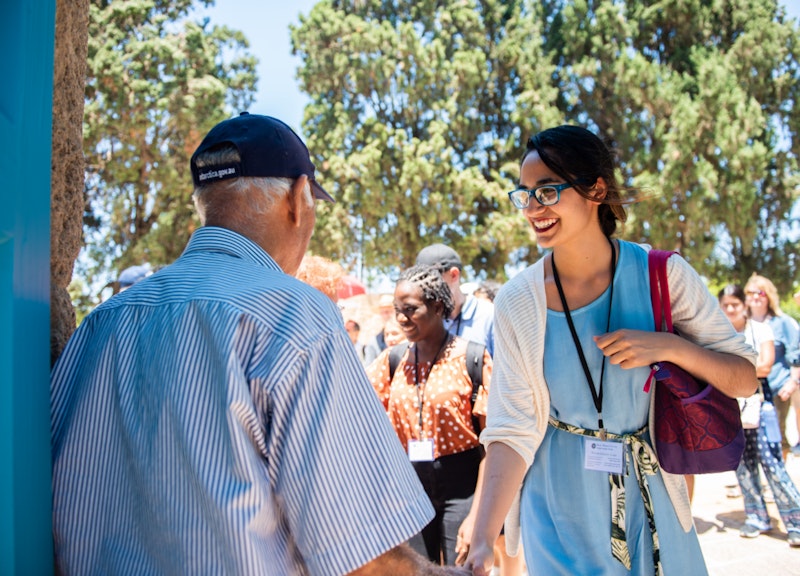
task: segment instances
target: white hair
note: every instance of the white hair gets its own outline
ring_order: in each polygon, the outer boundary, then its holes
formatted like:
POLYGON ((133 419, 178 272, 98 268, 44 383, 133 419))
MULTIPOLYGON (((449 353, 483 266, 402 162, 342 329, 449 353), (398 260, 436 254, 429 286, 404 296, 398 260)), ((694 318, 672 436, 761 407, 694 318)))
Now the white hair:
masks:
MULTIPOLYGON (((286 196, 289 192, 294 182, 292 178, 278 177, 241 177, 205 185, 195 188, 193 198, 196 209, 202 225, 211 217, 224 211, 226 202, 226 196, 229 201, 233 195, 241 195, 249 204, 249 214, 243 214, 242 218, 248 217, 253 214, 259 215, 267 213, 273 206, 277 200, 286 196), (253 189, 259 190, 260 194, 251 193, 253 189)), ((304 189, 304 194, 307 204, 312 204, 314 201, 308 181, 304 189)), ((227 213, 227 219, 232 216, 227 213)))

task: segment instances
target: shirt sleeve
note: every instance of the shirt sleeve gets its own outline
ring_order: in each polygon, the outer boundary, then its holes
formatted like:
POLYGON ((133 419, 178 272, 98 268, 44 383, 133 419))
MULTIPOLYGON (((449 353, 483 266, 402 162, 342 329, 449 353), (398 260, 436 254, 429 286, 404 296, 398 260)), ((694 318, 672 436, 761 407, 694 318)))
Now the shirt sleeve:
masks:
POLYGON ((485 447, 494 442, 502 442, 517 452, 529 467, 546 431, 550 404, 543 369, 545 317, 543 264, 541 260, 508 282, 500 291, 495 301, 495 345, 491 386, 488 395, 487 424, 480 438, 485 447), (525 310, 526 314, 520 314, 519 310, 525 310))
POLYGON ((292 536, 312 575, 344 574, 352 571, 418 533, 433 516, 432 507, 400 444, 345 332, 341 330, 320 339, 306 350, 293 350, 282 355, 288 361, 270 373, 271 403, 267 452, 268 470, 292 536))
POLYGON ((800 366, 800 327, 794 319, 784 314, 783 317, 787 336, 786 355, 787 362, 792 366, 800 366))
POLYGON ((391 382, 389 374, 389 353, 391 349, 387 348, 378 355, 372 363, 366 369, 368 378, 379 399, 383 405, 384 410, 388 409, 388 405, 390 396, 391 382))
POLYGON ((722 310, 717 300, 710 292, 698 274, 681 256, 676 254, 668 259, 668 277, 673 324, 681 336, 698 345, 714 351, 737 355, 745 358, 755 365, 757 354, 745 340, 745 336, 734 329, 722 310))

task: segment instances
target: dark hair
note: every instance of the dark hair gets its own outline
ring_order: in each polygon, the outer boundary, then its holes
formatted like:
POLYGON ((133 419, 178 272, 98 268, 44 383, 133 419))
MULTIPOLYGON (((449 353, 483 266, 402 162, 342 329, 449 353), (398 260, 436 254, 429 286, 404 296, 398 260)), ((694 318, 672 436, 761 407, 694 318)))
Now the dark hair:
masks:
POLYGON ((436 267, 425 265, 415 265, 403 271, 398 278, 398 283, 405 281, 419 287, 422 293, 422 297, 426 304, 437 303, 441 303, 443 307, 443 318, 448 318, 453 311, 455 306, 452 294, 449 287, 436 267))
POLYGON ((728 296, 732 296, 740 300, 744 304, 746 300, 745 292, 741 286, 737 284, 729 284, 724 287, 718 292, 718 300, 722 300, 723 297, 728 296))
POLYGON ((490 280, 486 280, 480 284, 473 294, 483 293, 489 300, 493 302, 501 286, 501 283, 496 281, 490 280))
POLYGON ((536 151, 543 162, 547 167, 570 184, 583 197, 601 203, 598 213, 601 228, 604 234, 609 237, 616 231, 617 221, 626 222, 627 215, 624 205, 634 201, 634 194, 630 190, 624 199, 615 173, 616 161, 614 153, 601 139, 587 129, 577 126, 563 125, 543 131, 529 138, 522 162, 531 152, 536 151), (606 184, 606 196, 598 201, 590 192, 596 181, 601 176, 606 184), (577 183, 584 180, 591 183, 587 185, 577 183))

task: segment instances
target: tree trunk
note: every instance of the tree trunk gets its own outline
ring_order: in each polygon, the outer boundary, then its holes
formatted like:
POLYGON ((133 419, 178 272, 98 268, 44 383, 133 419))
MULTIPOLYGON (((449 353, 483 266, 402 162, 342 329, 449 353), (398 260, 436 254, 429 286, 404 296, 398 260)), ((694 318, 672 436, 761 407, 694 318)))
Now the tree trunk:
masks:
POLYGON ((84 180, 84 160, 82 148, 82 128, 84 105, 84 90, 87 67, 89 0, 57 0, 54 66, 51 184, 51 365, 55 362, 75 328, 76 316, 67 288, 71 280, 74 264, 82 245, 82 224, 84 180))

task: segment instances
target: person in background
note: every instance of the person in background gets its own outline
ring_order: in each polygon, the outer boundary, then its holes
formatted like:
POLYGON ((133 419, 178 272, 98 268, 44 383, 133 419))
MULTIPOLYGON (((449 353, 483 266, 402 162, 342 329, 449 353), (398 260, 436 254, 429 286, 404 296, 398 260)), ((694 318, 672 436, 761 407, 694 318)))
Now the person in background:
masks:
POLYGON ((488 280, 480 283, 473 294, 476 298, 482 298, 493 303, 496 295, 502 285, 499 282, 488 280))
POLYGON ((327 296, 335 303, 339 301, 338 290, 345 272, 342 266, 338 263, 324 257, 310 254, 306 254, 303 258, 296 274, 298 279, 312 286, 327 296))
POLYGON ((345 328, 351 341, 355 348, 360 360, 361 360, 364 365, 364 351, 365 345, 359 341, 360 329, 361 331, 360 325, 355 320, 349 319, 345 323, 345 328))
MULTIPOLYGON (((791 479, 785 467, 779 443, 769 442, 766 425, 762 417, 757 428, 744 430, 746 444, 742 459, 736 471, 736 475, 744 500, 746 520, 740 531, 740 537, 753 538, 771 529, 769 516, 763 494, 760 476, 759 463, 772 492, 775 503, 788 534, 788 542, 791 547, 800 547, 800 494, 791 479)), ((769 325, 748 319, 745 291, 739 285, 727 285, 718 294, 720 305, 736 330, 744 334, 746 341, 759 353, 756 367, 764 402, 772 402, 772 393, 766 379, 774 364, 775 350, 772 331, 769 325)), ((754 401, 752 396, 744 401, 754 401)))
POLYGON ((118 291, 122 292, 153 273, 152 272, 149 266, 145 264, 128 267, 121 272, 118 279, 118 291))
POLYGON ((382 294, 379 299, 378 307, 378 311, 382 328, 380 332, 368 341, 365 347, 365 365, 368 366, 376 359, 381 352, 387 348, 386 335, 386 325, 394 316, 393 296, 390 294, 382 294))
POLYGON ((191 158, 195 203, 201 223, 178 260, 96 308, 77 328, 51 374, 51 426, 55 572, 62 574, 307 574, 311 575, 456 574, 465 572, 436 567, 403 543, 430 521, 434 512, 377 399, 344 329, 341 315, 330 298, 294 278, 315 227, 315 200, 334 201, 319 184, 306 145, 287 125, 273 117, 245 114, 219 123, 207 134, 191 158))
POLYGON ((494 348, 494 310, 491 303, 473 296, 464 294, 460 289, 462 274, 462 263, 458 254, 451 248, 443 244, 433 244, 421 249, 416 258, 416 264, 432 266, 438 269, 450 289, 454 302, 453 312, 445 320, 445 326, 449 332, 464 339, 478 342, 485 345, 492 355, 494 348))
POLYGON ((478 481, 483 453, 477 438, 485 418, 485 402, 491 376, 491 357, 484 347, 483 379, 476 401, 472 402, 473 384, 466 366, 467 341, 450 334, 444 326, 444 318, 449 316, 454 305, 451 292, 436 268, 429 266, 414 266, 402 272, 396 284, 394 303, 397 320, 410 344, 392 376, 389 365, 389 349, 385 350, 367 369, 368 375, 395 431, 436 511, 436 516, 420 533, 410 540, 410 546, 433 561, 451 565, 455 562, 458 529, 469 512, 478 481))
POLYGON ((794 394, 800 395, 797 390, 800 381, 800 328, 795 320, 781 311, 777 289, 774 284, 764 276, 753 274, 748 280, 745 287, 746 301, 749 317, 754 320, 768 324, 774 333, 775 360, 767 378, 780 423, 782 456, 785 461, 791 448, 786 436, 786 422, 791 404, 791 399, 794 394))
MULTIPOLYGON (((453 249, 441 243, 436 243, 423 248, 416 257, 416 265, 429 265, 438 269, 450 289, 455 305, 453 311, 445 320, 445 326, 450 333, 485 345, 490 354, 494 352, 494 306, 488 298, 483 298, 474 294, 464 294, 461 283, 463 267, 460 257, 453 249)), ((524 569, 522 554, 510 555, 506 553, 505 535, 502 531, 496 542, 496 565, 501 576, 521 576, 524 569)), ((461 540, 468 543, 474 511, 460 532, 461 540)))
MULTIPOLYGON (((795 425, 797 433, 797 443, 791 447, 791 454, 796 457, 800 458, 800 383, 797 390, 791 394, 791 404, 794 409, 795 421, 795 425)), ((800 306, 800 291, 794 291, 792 299, 797 306, 800 306)))
POLYGON ((406 337, 395 317, 393 317, 387 320, 383 331, 385 340, 386 348, 390 348, 402 342, 406 341, 406 337))
POLYGON ((625 203, 634 199, 621 196, 614 154, 593 132, 577 126, 559 126, 530 137, 521 162, 519 184, 508 196, 535 235, 537 245, 548 253, 503 285, 495 300, 495 355, 486 426, 480 437, 487 451, 485 471, 467 563, 475 576, 487 576, 492 568, 494 543, 505 520, 506 541, 512 552, 519 540, 520 524, 526 563, 530 574, 707 574, 694 525, 683 476, 667 474, 659 466, 650 441, 651 393, 644 389, 654 362, 671 361, 731 396, 750 396, 757 386, 753 352, 729 322, 697 273, 678 255, 668 260, 672 318, 680 335, 654 331, 646 248, 613 238, 618 224, 626 219, 625 203))

